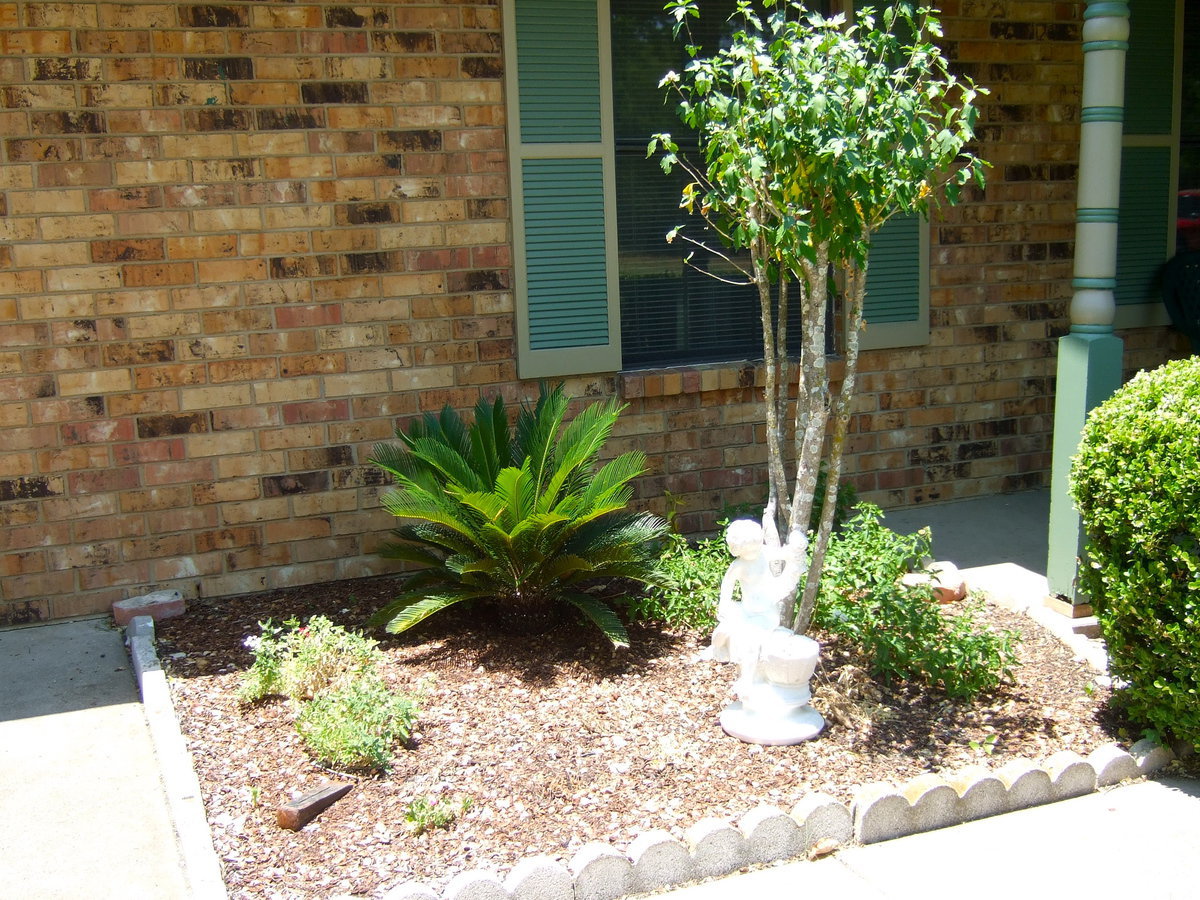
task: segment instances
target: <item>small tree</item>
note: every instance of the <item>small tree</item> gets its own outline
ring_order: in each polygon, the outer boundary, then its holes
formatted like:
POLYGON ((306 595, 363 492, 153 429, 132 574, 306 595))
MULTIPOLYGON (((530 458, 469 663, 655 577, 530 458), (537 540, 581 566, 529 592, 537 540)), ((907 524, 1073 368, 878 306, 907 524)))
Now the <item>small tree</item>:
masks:
MULTIPOLYGON (((898 1, 884 10, 880 20, 870 8, 860 11, 854 24, 812 13, 797 0, 739 0, 732 20, 738 24, 729 45, 708 57, 688 42, 689 63, 683 73, 669 72, 660 84, 679 97, 679 116, 698 136, 702 161, 686 159, 669 133, 654 136, 647 153, 661 152, 664 172, 680 165, 692 179, 683 190, 681 207, 704 217, 735 257, 675 229, 669 235, 729 259, 757 289, 762 315, 769 488, 764 524, 769 539, 807 546, 810 560, 799 606, 787 611, 798 633, 808 629, 834 515, 843 448, 854 393, 871 236, 896 213, 917 212, 924 216, 941 196, 956 203, 961 186, 974 180, 982 187, 984 162, 963 149, 973 136, 974 102, 983 89, 950 74, 945 59, 930 39, 942 35, 933 10, 898 1), (788 308, 795 285, 800 309, 801 334, 793 454, 797 470, 789 491, 784 438, 789 405, 788 308), (835 394, 826 363, 827 308, 833 275, 839 277, 846 324, 844 376, 835 394), (809 547, 806 528, 812 514, 823 454, 827 475, 818 528, 809 547)), ((699 12, 697 0, 670 0, 677 38, 699 12)))

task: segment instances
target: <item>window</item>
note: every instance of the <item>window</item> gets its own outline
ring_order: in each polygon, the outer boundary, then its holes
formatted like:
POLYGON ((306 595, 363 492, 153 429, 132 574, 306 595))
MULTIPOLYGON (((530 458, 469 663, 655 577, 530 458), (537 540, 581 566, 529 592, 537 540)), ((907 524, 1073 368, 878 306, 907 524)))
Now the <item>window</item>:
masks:
POLYGON ((1125 74, 1125 99, 1119 209, 1116 300, 1117 304, 1116 327, 1133 327, 1168 323, 1160 298, 1157 275, 1163 263, 1176 252, 1178 240, 1176 224, 1177 216, 1187 216, 1192 199, 1183 190, 1200 185, 1186 183, 1195 172, 1180 168, 1179 66, 1181 61, 1183 3, 1176 0, 1142 0, 1130 6, 1130 35, 1125 74))
MULTIPOLYGON (((670 17, 662 12, 662 0, 510 0, 504 5, 512 169, 519 374, 529 378, 761 357, 758 303, 753 288, 727 285, 684 263, 688 248, 665 243, 665 233, 682 221, 678 200, 682 177, 670 179, 644 153, 650 134, 667 129, 680 138, 682 126, 656 85, 667 70, 684 64, 681 45, 672 38, 670 17)), ((869 271, 865 347, 912 345, 928 341, 927 271, 929 227, 915 217, 893 220, 876 238, 869 271)), ((702 46, 717 47, 727 16, 710 3, 700 21, 702 46)), ((696 253, 695 265, 720 272, 721 260, 696 253)), ((699 234, 704 222, 697 220, 688 230, 699 234)))

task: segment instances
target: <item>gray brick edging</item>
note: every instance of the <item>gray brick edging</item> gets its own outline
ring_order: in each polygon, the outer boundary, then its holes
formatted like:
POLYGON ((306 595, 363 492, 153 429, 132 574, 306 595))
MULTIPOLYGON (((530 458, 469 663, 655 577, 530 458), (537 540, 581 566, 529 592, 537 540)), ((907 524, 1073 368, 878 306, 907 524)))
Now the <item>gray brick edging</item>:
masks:
POLYGON ((213 843, 203 804, 199 781, 178 723, 167 682, 156 654, 154 620, 148 614, 133 617, 126 628, 125 637, 142 700, 143 709, 158 762, 191 896, 197 900, 224 900, 227 896, 222 870, 213 843))

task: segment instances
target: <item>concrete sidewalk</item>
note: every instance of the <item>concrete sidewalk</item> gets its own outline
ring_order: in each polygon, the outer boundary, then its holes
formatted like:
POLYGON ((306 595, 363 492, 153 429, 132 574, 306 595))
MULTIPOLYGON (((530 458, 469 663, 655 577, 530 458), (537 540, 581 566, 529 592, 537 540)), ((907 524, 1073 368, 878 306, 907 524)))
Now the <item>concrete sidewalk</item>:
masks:
POLYGON ((142 900, 181 900, 197 896, 188 880, 151 736, 120 632, 105 617, 0 631, 0 823, 0 895, 25 900, 63 900, 67 898, 142 900))

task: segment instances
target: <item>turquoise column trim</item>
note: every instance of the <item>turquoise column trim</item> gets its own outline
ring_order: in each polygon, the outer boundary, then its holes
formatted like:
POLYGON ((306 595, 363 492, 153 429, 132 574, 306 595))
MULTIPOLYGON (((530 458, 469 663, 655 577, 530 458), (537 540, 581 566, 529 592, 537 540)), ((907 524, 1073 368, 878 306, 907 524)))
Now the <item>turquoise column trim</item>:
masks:
POLYGON ((1083 109, 1081 115, 1081 123, 1104 122, 1120 123, 1124 121, 1124 108, 1116 106, 1096 106, 1083 109))
POLYGON ((1079 208, 1077 211, 1076 221, 1087 223, 1116 224, 1119 220, 1119 208, 1079 208))
POLYGON ((1085 54, 1087 53, 1108 50, 1117 50, 1128 51, 1129 45, 1127 41, 1111 40, 1093 41, 1083 43, 1083 50, 1085 54))
POLYGON ((1088 0, 1088 4, 1084 14, 1084 21, 1103 17, 1122 17, 1127 18, 1131 15, 1128 3, 1123 0, 1088 0))
POLYGON ((1098 278, 1094 277, 1078 277, 1073 279, 1072 284, 1073 288, 1080 290, 1115 290, 1116 284, 1116 279, 1105 277, 1098 278))

